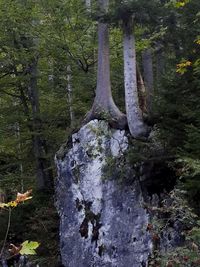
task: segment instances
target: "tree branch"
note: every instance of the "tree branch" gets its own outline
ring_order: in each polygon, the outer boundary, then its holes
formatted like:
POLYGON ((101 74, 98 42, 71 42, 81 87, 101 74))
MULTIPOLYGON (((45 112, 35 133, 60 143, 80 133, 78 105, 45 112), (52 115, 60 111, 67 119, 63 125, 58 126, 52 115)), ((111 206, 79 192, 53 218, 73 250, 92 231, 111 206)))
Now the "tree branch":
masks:
POLYGON ((20 98, 20 95, 14 94, 6 91, 2 89, 0 89, 0 93, 3 93, 13 97, 20 98))

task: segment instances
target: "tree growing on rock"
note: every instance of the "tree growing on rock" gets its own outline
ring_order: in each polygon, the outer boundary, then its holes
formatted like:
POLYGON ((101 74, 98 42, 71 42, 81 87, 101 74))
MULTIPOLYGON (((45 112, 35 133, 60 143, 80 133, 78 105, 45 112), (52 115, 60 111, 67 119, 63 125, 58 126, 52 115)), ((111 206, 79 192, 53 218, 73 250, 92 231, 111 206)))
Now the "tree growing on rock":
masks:
POLYGON ((147 128, 144 123, 141 110, 139 104, 138 92, 137 85, 136 57, 135 46, 135 38, 133 32, 133 19, 131 14, 127 14, 127 15, 123 17, 123 43, 124 65, 124 78, 125 94, 125 98, 127 118, 129 129, 133 137, 137 138, 143 136, 145 136, 147 132, 147 128))
POLYGON ((139 90, 137 80, 140 80, 140 77, 137 77, 137 65, 136 56, 135 39, 134 28, 137 23, 143 25, 148 23, 156 18, 156 13, 158 9, 158 2, 155 0, 151 1, 147 0, 143 0, 139 1, 135 0, 115 0, 113 7, 114 8, 113 15, 115 21, 120 21, 122 25, 123 37, 123 44, 124 66, 124 78, 125 96, 126 110, 128 125, 131 135, 135 138, 139 138, 148 135, 148 128, 145 124, 143 118, 142 111, 140 107, 139 90))
POLYGON ((108 23, 102 18, 108 11, 109 0, 98 0, 98 2, 101 14, 98 21, 98 58, 97 75, 97 79, 96 94, 92 108, 86 117, 85 122, 94 119, 106 119, 110 122, 112 126, 120 129, 124 129, 127 123, 126 116, 119 110, 114 101, 112 95, 111 88, 110 75, 109 42, 109 34, 108 23))

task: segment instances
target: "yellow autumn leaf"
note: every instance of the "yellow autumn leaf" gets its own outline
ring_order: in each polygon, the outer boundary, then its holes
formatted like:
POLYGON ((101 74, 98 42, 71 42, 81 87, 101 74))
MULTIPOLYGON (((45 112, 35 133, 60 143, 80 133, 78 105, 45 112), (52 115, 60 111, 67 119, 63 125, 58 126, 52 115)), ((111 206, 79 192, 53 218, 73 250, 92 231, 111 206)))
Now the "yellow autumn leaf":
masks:
POLYGON ((31 194, 32 192, 32 190, 29 190, 24 193, 17 193, 17 196, 15 200, 13 201, 11 201, 7 203, 0 203, 0 208, 9 208, 9 207, 13 208, 17 206, 18 204, 23 202, 32 198, 31 194))
POLYGON ((184 61, 184 62, 177 64, 177 68, 180 68, 190 66, 192 65, 192 62, 190 61, 184 61))
POLYGON ((175 3, 175 7, 178 8, 184 7, 186 4, 190 2, 190 0, 180 0, 182 1, 178 1, 175 3))
POLYGON ((0 203, 0 208, 4 208, 8 207, 8 204, 6 203, 0 203))
POLYGON ((11 201, 7 203, 0 203, 0 208, 7 208, 12 207, 10 208, 15 207, 19 204, 15 201, 11 201))
POLYGON ((176 7, 181 7, 185 6, 186 3, 182 2, 178 2, 177 4, 176 2, 176 7))
POLYGON ((15 201, 11 201, 7 203, 7 207, 15 207, 19 204, 15 201))
POLYGON ((177 63, 177 67, 176 72, 182 75, 183 74, 187 71, 187 67, 191 66, 192 64, 192 62, 190 61, 184 61, 182 62, 178 64, 177 63))

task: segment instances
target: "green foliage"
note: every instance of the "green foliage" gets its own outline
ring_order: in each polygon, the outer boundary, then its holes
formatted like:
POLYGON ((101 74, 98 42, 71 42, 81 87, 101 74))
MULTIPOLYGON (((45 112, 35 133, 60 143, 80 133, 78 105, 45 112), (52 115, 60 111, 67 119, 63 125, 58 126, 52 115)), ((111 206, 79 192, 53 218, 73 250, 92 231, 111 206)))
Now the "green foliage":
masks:
MULTIPOLYGON (((1 211, 3 210, 7 210, 8 212, 7 228, 3 234, 4 238, 0 252, 0 260, 4 259, 8 260, 13 257, 21 255, 36 255, 36 249, 41 245, 37 242, 29 241, 28 240, 17 246, 11 243, 9 244, 9 248, 7 252, 6 249, 8 241, 8 236, 10 231, 11 225, 11 218, 13 209, 17 207, 19 204, 23 203, 28 200, 32 199, 32 195, 31 197, 32 190, 30 190, 22 194, 17 192, 17 196, 15 200, 7 202, 7 203, 2 202, 1 198, 0 207, 1 211), (9 251, 9 257, 8 255, 7 257, 8 253, 9 251)), ((1 194, 3 193, 2 191, 1 194)), ((2 198, 2 194, 1 197, 2 198)))
POLYGON ((113 18, 116 19, 121 19, 126 18, 133 15, 136 22, 142 24, 155 22, 159 13, 161 5, 160 6, 160 1, 156 0, 149 1, 147 0, 139 0, 141 1, 135 0, 130 0, 126 1, 122 0, 121 1, 117 0, 118 1, 111 1, 111 13, 113 18))
MULTIPOLYGON (((159 137, 164 148, 168 155, 173 155, 178 159, 169 163, 174 170, 182 187, 186 192, 185 196, 180 196, 179 206, 182 210, 179 220, 183 220, 186 226, 186 230, 182 233, 186 241, 182 246, 159 256, 156 254, 155 256, 160 264, 159 266, 199 266, 199 249, 200 241, 198 232, 200 228, 197 217, 188 220, 189 217, 182 211, 188 209, 188 205, 192 206, 195 212, 199 215, 199 210, 200 204, 199 200, 200 194, 200 166, 199 162, 200 148, 200 123, 199 119, 200 111, 200 98, 199 91, 200 87, 199 70, 199 46, 197 41, 199 33, 199 18, 198 11, 200 7, 200 1, 193 0, 182 6, 170 5, 168 15, 164 17, 162 26, 166 27, 165 34, 157 37, 165 44, 162 48, 165 54, 165 66, 164 71, 159 83, 157 83, 155 103, 155 118, 159 131, 159 137), (188 200, 189 204, 183 202, 184 198, 188 200), (191 29, 189 35, 187 29, 191 29), (194 229, 194 235, 190 236, 194 229)), ((158 229, 155 234, 159 235, 165 225, 161 219, 157 224, 158 229)), ((172 217, 176 218, 176 212, 180 209, 176 206, 172 217)), ((192 216, 194 211, 189 210, 192 216)), ((172 1, 175 3, 185 1, 172 1)))
POLYGON ((160 207, 148 207, 151 217, 153 213, 153 218, 152 224, 148 225, 148 229, 151 232, 154 243, 154 253, 150 259, 149 266, 158 266, 162 267, 169 266, 185 267, 194 266, 198 266, 199 259, 200 237, 200 226, 197 215, 194 214, 192 209, 190 208, 186 199, 186 192, 180 189, 176 189, 171 192, 162 202, 160 207), (170 232, 170 228, 173 232, 174 230, 170 226, 177 222, 178 222, 180 227, 181 227, 179 235, 182 235, 182 244, 177 247, 164 252, 159 250, 159 241, 162 237, 165 232, 170 232))
POLYGON ((176 8, 181 8, 185 6, 186 4, 190 2, 190 0, 171 0, 170 3, 171 4, 176 8))
POLYGON ((168 266, 166 265, 170 263, 173 265, 171 266, 182 267, 199 266, 200 260, 199 255, 200 251, 199 246, 200 248, 200 225, 198 221, 197 226, 196 226, 191 229, 191 230, 183 232, 183 234, 185 237, 185 245, 180 247, 178 247, 172 250, 169 250, 166 254, 161 256, 160 258, 161 262, 161 267, 168 266))
POLYGON ((22 246, 19 252, 22 255, 35 255, 36 253, 36 251, 35 251, 39 246, 40 244, 37 242, 29 241, 28 240, 24 241, 21 245, 22 246))

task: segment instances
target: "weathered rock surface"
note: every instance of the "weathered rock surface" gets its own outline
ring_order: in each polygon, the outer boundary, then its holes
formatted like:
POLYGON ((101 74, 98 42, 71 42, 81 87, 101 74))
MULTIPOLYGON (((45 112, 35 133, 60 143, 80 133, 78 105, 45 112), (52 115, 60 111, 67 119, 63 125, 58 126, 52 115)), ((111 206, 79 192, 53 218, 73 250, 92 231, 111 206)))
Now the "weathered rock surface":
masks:
POLYGON ((149 218, 147 213, 143 206, 143 198, 140 185, 132 170, 127 168, 124 172, 123 182, 119 182, 118 171, 120 168, 118 160, 128 148, 128 140, 124 131, 110 129, 106 122, 94 120, 90 122, 79 130, 80 131, 72 136, 72 147, 61 157, 59 152, 56 157, 56 161, 58 172, 58 177, 56 186, 57 206, 60 217, 60 232, 61 254, 63 263, 65 267, 112 267, 133 267, 148 266, 148 257, 151 252, 152 248, 151 238, 147 229, 149 218))

